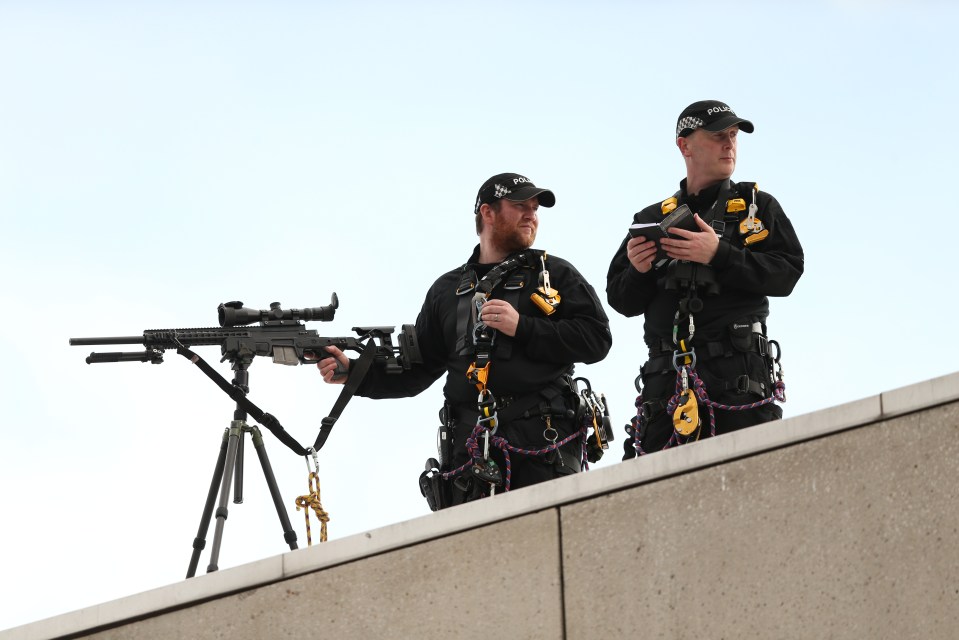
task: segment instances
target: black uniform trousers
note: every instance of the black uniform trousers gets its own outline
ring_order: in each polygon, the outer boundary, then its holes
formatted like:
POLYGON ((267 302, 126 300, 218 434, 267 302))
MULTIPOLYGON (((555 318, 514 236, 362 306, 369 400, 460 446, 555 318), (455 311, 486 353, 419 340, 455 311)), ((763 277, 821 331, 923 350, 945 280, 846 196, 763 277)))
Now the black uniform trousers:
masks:
MULTIPOLYGON (((565 439, 579 429, 570 418, 551 417, 551 425, 555 430, 555 434, 547 432, 546 422, 538 415, 527 417, 517 417, 501 421, 495 433, 491 437, 489 452, 490 457, 500 469, 504 483, 496 489, 498 493, 504 491, 507 469, 504 451, 492 445, 492 439, 496 436, 505 438, 512 447, 532 451, 540 450, 550 445, 549 437, 555 437, 557 442, 565 439)), ((528 455, 510 450, 510 490, 521 488, 581 471, 582 440, 575 438, 559 449, 544 455, 528 455)), ((456 469, 472 460, 466 446, 467 441, 476 426, 476 411, 455 411, 452 458, 449 470, 456 469)), ((472 471, 468 468, 453 480, 453 505, 490 494, 488 483, 472 481, 472 471)), ((476 442, 482 455, 484 440, 481 436, 476 442)))

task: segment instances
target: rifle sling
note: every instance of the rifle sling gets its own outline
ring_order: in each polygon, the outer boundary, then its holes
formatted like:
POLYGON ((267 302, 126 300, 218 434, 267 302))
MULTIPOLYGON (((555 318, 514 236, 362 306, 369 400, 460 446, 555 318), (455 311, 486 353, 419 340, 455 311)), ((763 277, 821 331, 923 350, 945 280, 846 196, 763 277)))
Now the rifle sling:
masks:
POLYGON ((259 423, 264 426, 285 445, 297 454, 303 456, 307 455, 308 451, 304 448, 289 434, 285 430, 277 419, 270 414, 264 412, 251 401, 242 389, 229 383, 225 378, 198 355, 187 348, 182 346, 177 348, 177 353, 185 357, 198 367, 243 409, 259 423))
POLYGON ((360 356, 352 365, 349 376, 334 405, 329 415, 321 420, 321 427, 314 444, 313 449, 318 452, 324 445, 333 427, 347 404, 361 384, 372 364, 376 350, 376 345, 372 339, 366 344, 360 356))
MULTIPOLYGON (((230 383, 217 371, 198 355, 186 347, 180 346, 176 351, 199 368, 256 421, 265 427, 284 444, 295 453, 302 456, 308 455, 309 451, 300 445, 283 427, 276 417, 263 411, 250 400, 242 389, 230 383)), ((366 345, 361 355, 355 362, 350 375, 331 411, 330 415, 321 421, 321 427, 313 447, 313 451, 319 451, 324 445, 335 423, 358 388, 373 362, 376 351, 376 344, 371 340, 366 345)))

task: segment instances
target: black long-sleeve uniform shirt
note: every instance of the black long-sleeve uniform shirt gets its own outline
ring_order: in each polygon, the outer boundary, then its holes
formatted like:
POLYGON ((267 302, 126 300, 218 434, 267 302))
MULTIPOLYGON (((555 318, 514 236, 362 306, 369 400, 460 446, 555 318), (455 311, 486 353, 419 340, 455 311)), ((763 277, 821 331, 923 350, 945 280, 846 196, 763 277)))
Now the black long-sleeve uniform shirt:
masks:
MULTIPOLYGON (((515 336, 497 335, 492 354, 487 387, 495 397, 519 397, 539 390, 571 370, 574 363, 594 363, 603 359, 611 347, 612 339, 607 316, 593 288, 569 262, 549 254, 546 259, 551 286, 559 292, 562 300, 555 312, 548 316, 529 299, 538 286, 539 269, 530 269, 522 289, 511 294, 500 285, 492 291, 490 298, 513 300, 520 316, 515 336)), ((473 269, 481 279, 494 265, 477 265, 479 249, 478 245, 466 265, 452 270, 438 278, 429 290, 415 324, 416 337, 424 362, 400 374, 389 374, 376 366, 371 369, 357 391, 358 395, 373 398, 393 398, 414 396, 427 388, 446 372, 444 395, 453 404, 476 407, 477 389, 467 378, 467 370, 476 357, 464 344, 460 331, 461 300, 456 291, 465 269, 473 269)))
MULTIPOLYGON (((723 337, 728 324, 745 316, 765 323, 769 309, 768 296, 788 296, 804 271, 804 257, 802 247, 791 223, 777 200, 769 194, 761 191, 756 194, 757 217, 769 234, 763 239, 746 247, 738 230, 741 221, 745 219, 747 211, 727 212, 727 201, 742 197, 747 205, 753 200, 751 190, 737 188, 736 183, 726 180, 692 197, 686 192, 686 181, 682 180, 677 204, 687 204, 709 224, 715 219, 724 220, 727 232, 721 235, 718 251, 709 266, 719 289, 718 294, 710 295, 705 286, 698 291, 705 307, 694 315, 696 335, 711 340, 723 337)), ((671 341, 675 315, 684 292, 683 287, 667 290, 671 273, 668 261, 646 273, 640 273, 629 263, 626 253, 627 235, 612 260, 607 275, 607 300, 614 309, 627 317, 645 315, 644 334, 647 345, 656 350, 663 341, 671 341)), ((660 222, 663 216, 660 202, 645 208, 634 215, 634 222, 660 222)), ((686 328, 684 323, 679 337, 684 337, 686 328)))

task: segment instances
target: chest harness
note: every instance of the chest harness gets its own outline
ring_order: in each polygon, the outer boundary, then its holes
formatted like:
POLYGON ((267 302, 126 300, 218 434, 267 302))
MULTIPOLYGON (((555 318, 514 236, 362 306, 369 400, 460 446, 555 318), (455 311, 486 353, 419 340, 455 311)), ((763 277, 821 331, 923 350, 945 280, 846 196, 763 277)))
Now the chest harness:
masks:
MULTIPOLYGON (((448 460, 427 459, 426 470, 420 475, 420 489, 433 511, 447 506, 439 481, 454 481, 463 474, 486 485, 491 497, 501 485, 506 492, 510 490, 511 467, 510 452, 541 457, 557 456, 559 448, 578 438, 583 438, 583 465, 587 463, 586 435, 588 425, 593 425, 597 442, 602 442, 598 456, 589 448, 589 459, 595 462, 608 446, 607 434, 611 434, 605 396, 596 396, 585 378, 570 379, 568 386, 578 393, 577 381, 585 381, 585 389, 580 393, 583 409, 580 413, 581 429, 562 439, 553 425, 551 412, 545 408, 541 413, 546 426, 542 435, 549 445, 533 450, 513 447, 506 438, 496 435, 499 425, 498 409, 510 404, 522 404, 524 399, 496 398, 488 387, 492 353, 497 341, 498 332, 482 322, 482 309, 496 287, 502 285, 505 300, 518 309, 519 293, 525 288, 533 270, 539 268, 538 285, 530 295, 531 302, 547 316, 553 315, 561 303, 561 294, 552 286, 546 264, 547 257, 544 251, 530 249, 512 256, 495 266, 480 280, 474 271, 466 266, 456 292, 460 299, 457 323, 458 334, 457 353, 473 355, 473 360, 465 373, 467 380, 478 390, 476 423, 465 444, 471 459, 456 469, 442 471, 448 460), (490 456, 491 447, 501 449, 505 460, 505 474, 490 456)), ((440 428, 439 449, 444 450, 443 438, 453 439, 451 431, 444 429, 451 421, 448 414, 440 428)), ((496 352, 502 357, 510 357, 511 344, 501 340, 496 352)), ((447 451, 453 445, 445 442, 447 451)))
MULTIPOLYGON (((779 342, 766 339, 760 322, 731 325, 738 334, 730 337, 750 350, 755 342, 755 350, 766 360, 772 394, 759 401, 740 405, 726 405, 709 400, 704 384, 696 371, 697 355, 692 343, 696 329, 694 316, 704 307, 698 288, 705 287, 707 293, 718 294, 720 290, 710 267, 690 262, 673 260, 669 267, 665 288, 681 288, 684 292, 673 318, 671 366, 677 373, 675 392, 666 405, 666 414, 672 416, 673 432, 664 449, 698 440, 702 432, 700 406, 707 407, 710 423, 710 436, 715 436, 715 409, 734 411, 750 410, 777 401, 786 402, 779 342), (687 336, 680 339, 680 325, 687 320, 687 336)), ((710 224, 717 235, 731 242, 740 241, 744 247, 750 247, 766 239, 770 232, 757 216, 758 206, 756 202, 758 190, 756 183, 743 182, 729 186, 741 194, 745 191, 750 200, 748 206, 744 197, 726 199, 725 216, 717 218, 714 213, 727 187, 721 187, 717 199, 702 217, 710 224), (735 224, 743 210, 745 215, 735 224)), ((646 454, 640 446, 646 414, 639 377, 636 378, 638 412, 627 428, 633 439, 633 446, 639 455, 646 454)), ((741 375, 736 381, 735 388, 743 392, 750 391, 766 397, 766 384, 741 375)), ((661 203, 661 210, 664 216, 676 208, 681 191, 661 203)))

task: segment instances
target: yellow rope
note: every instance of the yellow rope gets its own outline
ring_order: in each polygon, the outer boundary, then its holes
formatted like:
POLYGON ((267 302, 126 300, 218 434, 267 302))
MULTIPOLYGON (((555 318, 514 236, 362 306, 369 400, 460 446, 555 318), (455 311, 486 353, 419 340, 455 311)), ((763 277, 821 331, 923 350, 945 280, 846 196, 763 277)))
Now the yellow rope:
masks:
POLYGON ((316 472, 310 472, 308 482, 310 493, 296 498, 296 505, 297 511, 303 508, 305 517, 308 545, 312 545, 309 509, 312 508, 321 524, 320 542, 327 542, 327 524, 330 520, 330 516, 322 507, 320 500, 320 491, 318 475, 316 472))

